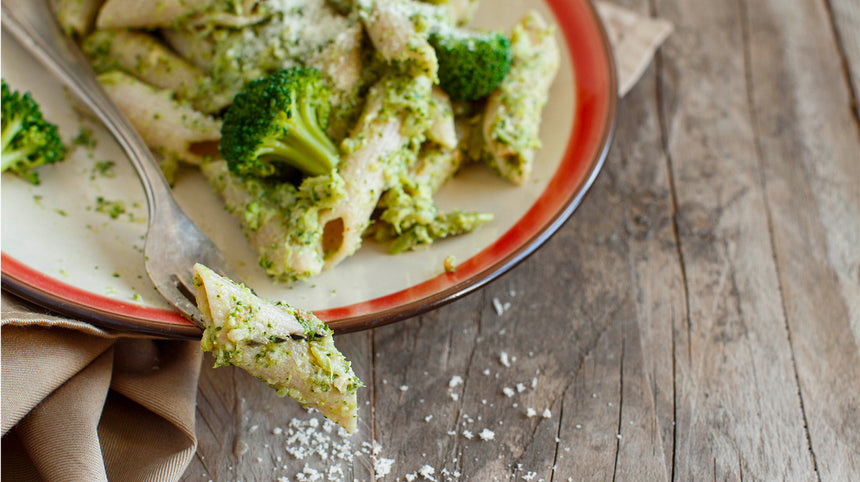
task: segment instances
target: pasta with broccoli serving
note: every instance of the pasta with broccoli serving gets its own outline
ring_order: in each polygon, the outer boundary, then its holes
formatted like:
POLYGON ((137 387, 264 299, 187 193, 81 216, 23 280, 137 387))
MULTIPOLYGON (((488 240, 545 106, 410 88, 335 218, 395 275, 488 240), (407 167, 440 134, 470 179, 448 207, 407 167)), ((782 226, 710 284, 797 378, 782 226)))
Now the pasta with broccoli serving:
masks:
POLYGON ((169 180, 181 163, 197 165, 241 225, 267 274, 278 280, 304 280, 334 266, 356 252, 367 237, 387 244, 392 253, 410 250, 450 236, 469 233, 492 219, 491 214, 459 210, 441 211, 434 201, 434 193, 467 162, 481 162, 516 186, 528 181, 538 147, 540 118, 560 62, 553 29, 536 12, 529 13, 507 31, 487 31, 467 28, 478 0, 96 0, 55 0, 57 16, 65 30, 80 42, 107 91, 162 160, 162 167, 169 180))

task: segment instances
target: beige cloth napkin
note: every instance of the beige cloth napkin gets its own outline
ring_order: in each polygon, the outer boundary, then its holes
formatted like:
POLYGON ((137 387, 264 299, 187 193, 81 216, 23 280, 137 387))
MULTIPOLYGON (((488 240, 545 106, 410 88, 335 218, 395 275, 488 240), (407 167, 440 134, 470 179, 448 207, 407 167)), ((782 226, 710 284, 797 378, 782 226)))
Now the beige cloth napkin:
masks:
MULTIPOLYGON (((75 481, 136 480, 168 481, 180 478, 196 451, 195 422, 196 392, 202 354, 198 343, 124 338, 82 322, 50 315, 3 293, 2 298, 1 357, 2 387, 2 477, 6 480, 71 480, 75 481)), ((668 22, 645 17, 605 2, 597 2, 598 11, 603 19, 615 52, 620 96, 626 94, 648 66, 655 51, 672 30, 668 22)))
POLYGON ((195 421, 197 381, 203 356, 198 343, 192 342, 123 338, 85 323, 48 315, 3 293, 0 355, 2 376, 2 476, 4 480, 69 480, 73 481, 128 480, 177 480, 196 452, 195 421))
POLYGON ((646 17, 608 2, 599 1, 595 3, 597 10, 605 25, 615 58, 620 96, 625 95, 636 83, 649 65, 656 50, 670 34, 673 28, 671 23, 665 20, 646 17))

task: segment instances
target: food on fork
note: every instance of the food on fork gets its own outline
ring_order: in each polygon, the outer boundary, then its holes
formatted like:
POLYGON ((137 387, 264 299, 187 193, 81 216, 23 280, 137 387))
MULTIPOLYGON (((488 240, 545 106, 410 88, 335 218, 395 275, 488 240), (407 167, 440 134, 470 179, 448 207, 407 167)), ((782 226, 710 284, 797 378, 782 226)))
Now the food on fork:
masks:
POLYGON ((248 288, 219 275, 206 266, 197 263, 194 267, 194 279, 197 303, 202 314, 205 327, 201 343, 203 349, 212 353, 216 360, 215 367, 229 365, 241 368, 270 385, 281 396, 289 395, 306 407, 312 407, 350 432, 355 430, 357 423, 357 389, 364 385, 354 373, 349 362, 334 346, 333 331, 312 313, 278 302, 269 302, 258 297, 248 288))

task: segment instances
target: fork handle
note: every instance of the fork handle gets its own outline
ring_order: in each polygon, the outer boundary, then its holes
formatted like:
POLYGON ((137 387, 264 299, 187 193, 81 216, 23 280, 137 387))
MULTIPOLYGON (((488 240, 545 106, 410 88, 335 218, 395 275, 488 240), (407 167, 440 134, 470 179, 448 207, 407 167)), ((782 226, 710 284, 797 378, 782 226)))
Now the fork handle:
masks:
POLYGON ((170 188, 154 156, 133 126, 110 99, 99 83, 87 59, 73 40, 62 31, 47 1, 41 0, 2 0, 2 23, 17 39, 82 101, 104 124, 126 153, 138 174, 145 192, 150 226, 155 216, 155 197, 174 203, 170 188))

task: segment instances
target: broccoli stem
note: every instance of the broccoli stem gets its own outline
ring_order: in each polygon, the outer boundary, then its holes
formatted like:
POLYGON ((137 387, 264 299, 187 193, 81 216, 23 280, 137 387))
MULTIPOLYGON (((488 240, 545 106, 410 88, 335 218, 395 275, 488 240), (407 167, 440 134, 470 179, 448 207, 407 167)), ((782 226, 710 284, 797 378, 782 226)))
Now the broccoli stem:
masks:
POLYGON ((5 171, 13 166, 20 161, 24 160, 36 151, 35 147, 29 146, 17 150, 7 151, 3 149, 2 156, 2 166, 0 166, 0 171, 5 171))
POLYGON ((295 123, 282 138, 265 141, 256 152, 261 159, 284 162, 296 168, 313 176, 325 174, 333 170, 337 163, 336 148, 327 138, 321 139, 313 133, 314 129, 309 130, 299 123, 295 123))
MULTIPOLYGON (((8 146, 21 129, 23 123, 21 117, 14 117, 2 130, 2 136, 0 136, 0 145, 2 145, 2 150, 5 158, 5 152, 8 146)), ((3 170, 6 170, 6 163, 4 158, 3 170)))
POLYGON ((297 114, 282 137, 266 141, 258 148, 257 155, 261 158, 273 162, 284 162, 312 176, 325 174, 332 171, 338 164, 337 149, 318 125, 316 110, 309 102, 300 102, 297 107, 295 101, 291 110, 297 114))
POLYGON ((0 138, 0 146, 2 146, 2 163, 0 163, 0 172, 4 172, 12 167, 17 163, 25 159, 36 151, 35 146, 30 145, 14 150, 8 149, 11 142, 20 131, 23 123, 20 117, 16 117, 9 122, 3 129, 0 138))

